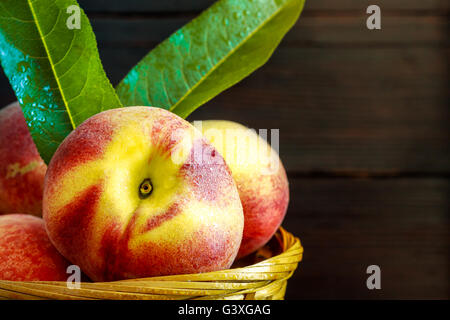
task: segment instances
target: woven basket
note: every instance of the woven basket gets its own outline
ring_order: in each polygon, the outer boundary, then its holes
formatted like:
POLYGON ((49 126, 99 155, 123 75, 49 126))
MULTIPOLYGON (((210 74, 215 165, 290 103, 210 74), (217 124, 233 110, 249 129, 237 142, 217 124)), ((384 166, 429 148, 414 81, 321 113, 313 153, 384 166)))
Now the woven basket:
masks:
POLYGON ((297 267, 302 258, 303 250, 300 240, 281 227, 270 242, 255 254, 239 262, 230 269, 214 272, 195 274, 178 275, 96 283, 82 282, 79 289, 67 287, 67 283, 62 281, 38 281, 28 282, 0 280, 0 298, 5 299, 69 299, 82 300, 86 299, 141 300, 179 300, 184 299, 231 300, 279 300, 284 298, 287 282, 297 267))

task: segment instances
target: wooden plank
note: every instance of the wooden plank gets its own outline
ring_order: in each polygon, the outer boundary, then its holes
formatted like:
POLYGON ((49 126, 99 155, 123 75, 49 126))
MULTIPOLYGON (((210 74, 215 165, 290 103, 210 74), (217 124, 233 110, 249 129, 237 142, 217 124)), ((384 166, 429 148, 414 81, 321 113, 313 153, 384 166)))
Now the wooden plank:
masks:
MULTIPOLYGON (((351 15, 342 17, 330 16, 306 16, 301 18, 283 41, 282 46, 359 46, 363 45, 378 46, 390 45, 395 46, 441 46, 449 44, 447 33, 449 22, 445 17, 429 16, 407 17, 394 17, 390 16, 383 18, 383 31, 369 31, 365 26, 366 16, 351 15)), ((178 17, 164 19, 150 18, 135 18, 129 19, 107 18, 93 18, 92 22, 94 30, 101 45, 105 46, 152 47, 158 44, 184 25, 189 22, 190 18, 178 17)))
POLYGON ((413 11, 417 10, 426 11, 434 10, 438 11, 443 10, 448 10, 450 6, 448 1, 444 0, 429 0, 425 1, 419 0, 379 0, 375 1, 371 0, 341 0, 337 1, 333 0, 306 0, 305 8, 309 10, 350 10, 361 11, 365 12, 367 7, 374 4, 378 5, 383 10, 398 10, 413 11))
MULTIPOLYGON (((447 89, 446 52, 432 47, 445 45, 448 20, 438 17, 407 17, 386 19, 383 33, 372 33, 356 26, 361 22, 359 17, 306 17, 290 32, 273 58, 265 67, 240 84, 224 93, 193 114, 189 119, 202 119, 215 118, 239 121, 256 128, 281 128, 281 152, 289 172, 331 171, 377 171, 394 173, 402 171, 441 172, 448 171, 448 138, 446 124, 448 93, 447 89), (326 49, 300 48, 307 47, 334 47, 326 49)), ((93 22, 106 53, 106 64, 114 67, 109 70, 114 81, 118 81, 122 76, 146 51, 139 48, 151 48, 187 21, 182 18, 160 20, 142 19, 134 21, 111 19, 98 19, 93 22), (137 47, 132 54, 119 47, 137 47)))
MULTIPOLYGON (((130 0, 125 1, 115 0, 80 0, 79 2, 81 7, 88 11, 105 12, 148 12, 152 13, 177 12, 197 12, 205 9, 214 3, 214 0, 176 0, 154 1, 130 0)), ((380 6, 383 10, 404 10, 409 11, 420 10, 425 11, 434 10, 436 11, 449 9, 449 3, 445 0, 377 0, 376 4, 380 6)), ((370 0, 307 0, 305 6, 305 10, 315 10, 338 11, 347 10, 364 11, 370 5, 375 3, 370 0)))
POLYGON ((450 237, 448 207, 449 179, 387 179, 371 180, 290 178, 291 202, 283 226, 301 239, 304 250, 304 257, 292 279, 288 280, 287 299, 448 299, 450 295, 449 284, 450 262, 448 258, 450 237), (368 290, 366 286, 366 267, 374 264, 381 267, 381 290, 368 290))
MULTIPOLYGON (((298 48, 280 47, 265 67, 195 111, 188 119, 227 119, 237 121, 257 129, 280 129, 280 152, 288 172, 339 172, 343 171, 374 172, 410 172, 439 173, 449 171, 448 103, 447 68, 448 52, 431 48, 298 48)), ((147 48, 101 47, 100 52, 109 77, 116 83, 147 52, 147 48)), ((15 99, 3 75, 0 84, 0 94, 4 105, 15 99)))
POLYGON ((304 16, 297 22, 293 29, 289 32, 284 40, 283 45, 296 46, 358 46, 365 45, 373 47, 380 46, 427 46, 448 45, 449 41, 447 31, 450 25, 448 18, 435 16, 385 16, 382 20, 382 30, 373 31, 366 28, 366 15, 330 16, 322 16, 304 16))
POLYGON ((189 119, 227 119, 241 122, 252 128, 280 128, 280 153, 287 168, 290 172, 333 171, 359 171, 386 172, 414 171, 439 173, 449 171, 448 104, 447 71, 446 67, 447 55, 440 51, 428 49, 365 49, 308 49, 279 48, 270 62, 261 70, 200 108, 191 115, 189 119))
MULTIPOLYGON (((434 173, 448 172, 448 137, 445 120, 448 116, 448 73, 446 63, 449 51, 438 48, 446 45, 447 20, 440 17, 416 17, 386 18, 384 32, 369 32, 357 27, 360 18, 355 16, 335 17, 312 17, 303 18, 288 35, 269 63, 242 83, 224 93, 194 113, 190 119, 222 118, 242 122, 254 128, 281 128, 281 155, 290 172, 333 171, 417 171, 434 173)), ((106 69, 113 82, 117 83, 150 49, 187 21, 184 17, 161 19, 94 19, 93 23, 106 69)), ((15 99, 6 78, 2 75, 0 79, 0 95, 3 106, 15 99)))

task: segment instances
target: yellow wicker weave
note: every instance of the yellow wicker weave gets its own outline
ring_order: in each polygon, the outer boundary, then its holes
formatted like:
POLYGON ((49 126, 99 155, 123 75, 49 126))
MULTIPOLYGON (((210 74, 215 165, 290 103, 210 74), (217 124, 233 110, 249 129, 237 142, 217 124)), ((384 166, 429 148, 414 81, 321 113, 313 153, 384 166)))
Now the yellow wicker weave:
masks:
POLYGON ((0 280, 0 298, 5 299, 72 299, 81 300, 88 299, 139 300, 194 299, 225 300, 229 299, 242 300, 283 299, 287 285, 287 281, 292 275, 302 258, 303 250, 300 240, 282 228, 280 228, 272 240, 254 255, 246 259, 254 262, 263 259, 262 261, 243 267, 238 267, 221 271, 197 274, 176 275, 109 282, 82 283, 79 289, 68 288, 66 282, 46 281, 21 282, 0 280))

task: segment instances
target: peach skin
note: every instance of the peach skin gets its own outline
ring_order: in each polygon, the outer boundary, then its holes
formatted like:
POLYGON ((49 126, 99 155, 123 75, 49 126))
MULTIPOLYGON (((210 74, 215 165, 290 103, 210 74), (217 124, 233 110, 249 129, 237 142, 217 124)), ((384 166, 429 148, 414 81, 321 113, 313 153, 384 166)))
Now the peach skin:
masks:
POLYGON ((222 157, 201 135, 192 125, 169 111, 150 107, 128 107, 102 112, 85 121, 63 141, 50 162, 45 180, 43 206, 43 215, 50 238, 58 250, 68 259, 79 266, 93 281, 105 281, 152 276, 213 271, 230 267, 238 251, 242 237, 243 225, 243 212, 237 189, 229 170, 222 157))
POLYGON ((205 138, 209 140, 222 155, 229 166, 233 177, 237 185, 244 212, 244 229, 242 242, 238 255, 238 259, 253 252, 267 243, 282 223, 289 203, 289 185, 284 167, 276 151, 253 130, 234 122, 217 120, 199 121, 198 126, 205 138))
POLYGON ((40 218, 31 215, 19 214, 9 214, 0 216, 0 280, 25 281, 65 281, 69 275, 65 272, 70 264, 63 256, 61 256, 51 243, 46 232, 44 225, 44 221, 40 218))
POLYGON ((44 178, 47 167, 41 158, 38 152, 30 134, 23 114, 19 104, 16 102, 6 107, 0 111, 0 214, 18 212, 40 216, 42 211, 42 202, 44 178))

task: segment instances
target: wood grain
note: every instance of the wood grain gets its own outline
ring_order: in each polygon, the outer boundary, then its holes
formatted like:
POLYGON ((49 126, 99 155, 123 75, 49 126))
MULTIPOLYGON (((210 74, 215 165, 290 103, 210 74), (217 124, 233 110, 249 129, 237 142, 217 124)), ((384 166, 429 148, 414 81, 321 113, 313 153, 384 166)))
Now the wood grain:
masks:
POLYGON ((287 297, 291 299, 329 299, 333 298, 348 299, 439 299, 448 298, 450 294, 448 284, 450 265, 449 254, 449 226, 448 205, 449 181, 444 179, 320 179, 290 178, 292 200, 283 226, 299 236, 305 249, 303 259, 293 278, 289 280, 287 297), (373 264, 381 267, 381 290, 368 290, 366 286, 366 268, 373 264))
POLYGON ((439 51, 426 49, 330 49, 288 49, 280 48, 265 68, 231 90, 226 92, 192 114, 190 119, 200 119, 215 118, 236 119, 253 128, 280 128, 280 152, 290 172, 341 170, 449 172, 448 128, 448 93, 444 87, 446 80, 446 56, 439 51))
MULTIPOLYGON (((332 171, 388 171, 392 172, 413 171, 437 173, 449 170, 448 132, 447 128, 448 110, 448 93, 445 87, 447 77, 445 52, 429 48, 329 48, 325 50, 318 48, 292 48, 280 47, 266 66, 242 82, 201 107, 190 116, 189 120, 222 119, 235 120, 255 129, 280 128, 280 153, 289 172, 332 171)), ((117 82, 145 53, 146 49, 111 48, 103 47, 101 53, 108 74, 117 82)))
MULTIPOLYGON (((332 172, 367 171, 395 173, 410 172, 440 173, 449 171, 449 157, 447 121, 448 117, 448 56, 446 32, 448 21, 440 17, 407 17, 387 19, 386 28, 382 33, 368 32, 359 27, 360 17, 320 17, 303 18, 289 34, 268 64, 245 80, 216 98, 191 115, 190 119, 227 119, 239 121, 253 128, 280 128, 280 153, 289 172, 332 172)), ((186 22, 184 18, 175 17, 162 19, 124 19, 110 18, 94 19, 93 23, 105 68, 113 83, 117 83, 150 49, 186 22)), ((0 92, 4 106, 15 98, 3 75, 0 79, 0 92)))
MULTIPOLYGON (((300 19, 282 42, 282 46, 299 47, 327 47, 332 46, 347 47, 368 46, 372 47, 381 46, 409 46, 413 47, 434 46, 448 46, 449 40, 446 31, 449 26, 449 20, 444 17, 436 16, 408 16, 399 18, 399 16, 388 16, 382 19, 382 32, 371 32, 365 27, 366 15, 333 16, 305 16, 300 19)), ((182 17, 167 17, 163 19, 154 18, 134 17, 125 19, 121 18, 94 17, 91 22, 102 47, 104 46, 139 47, 152 48, 190 21, 190 18, 182 17)))
MULTIPOLYGON (((79 5, 87 11, 116 12, 159 12, 177 12, 175 13, 201 11, 213 4, 215 0, 176 0, 154 1, 131 0, 123 1, 97 0, 79 0, 79 5)), ((413 10, 448 10, 450 6, 448 1, 444 0, 429 0, 425 1, 421 0, 377 0, 376 2, 382 9, 410 11, 413 10)), ((368 0, 307 0, 305 6, 306 10, 322 10, 331 11, 354 10, 365 10, 369 5, 374 4, 374 1, 368 0)))

